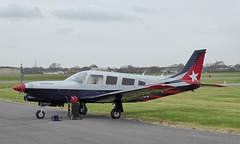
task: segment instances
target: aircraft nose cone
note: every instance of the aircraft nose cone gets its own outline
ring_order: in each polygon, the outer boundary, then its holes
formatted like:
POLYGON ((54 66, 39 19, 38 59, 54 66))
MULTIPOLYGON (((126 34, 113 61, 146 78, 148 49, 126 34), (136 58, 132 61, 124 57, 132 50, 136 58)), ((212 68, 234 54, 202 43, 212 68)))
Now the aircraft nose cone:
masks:
POLYGON ((23 84, 19 85, 13 88, 15 90, 20 92, 25 91, 25 86, 26 85, 23 84))

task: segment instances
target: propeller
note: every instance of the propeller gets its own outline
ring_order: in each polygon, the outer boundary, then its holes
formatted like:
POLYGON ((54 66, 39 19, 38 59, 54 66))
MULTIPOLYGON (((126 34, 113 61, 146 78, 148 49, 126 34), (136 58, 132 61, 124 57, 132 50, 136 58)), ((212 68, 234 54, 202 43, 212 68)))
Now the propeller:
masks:
POLYGON ((22 84, 13 88, 14 90, 19 91, 18 96, 17 94, 16 101, 17 101, 20 94, 20 93, 24 93, 25 89, 25 85, 23 83, 23 70, 22 65, 21 63, 20 77, 20 83, 22 84))
POLYGON ((22 85, 23 81, 23 71, 22 64, 21 64, 20 77, 20 82, 22 85))
POLYGON ((165 71, 166 73, 166 68, 163 73, 162 72, 161 77, 164 76, 165 71))
POLYGON ((23 92, 25 91, 21 91, 21 92, 19 92, 16 98, 16 102, 17 101, 20 94, 22 92, 23 92))
POLYGON ((147 70, 147 67, 142 74, 142 75, 146 75, 145 74, 147 70))

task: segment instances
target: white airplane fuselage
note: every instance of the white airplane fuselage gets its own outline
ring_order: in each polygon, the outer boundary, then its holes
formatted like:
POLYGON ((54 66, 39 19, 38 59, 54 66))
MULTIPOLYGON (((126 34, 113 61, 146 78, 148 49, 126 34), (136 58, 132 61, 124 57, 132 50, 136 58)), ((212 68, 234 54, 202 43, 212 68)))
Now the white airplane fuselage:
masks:
MULTIPOLYGON (((80 99, 85 99, 96 95, 105 94, 111 92, 139 88, 157 84, 168 84, 172 81, 177 81, 177 79, 169 76, 152 76, 146 75, 128 74, 112 72, 94 71, 84 71, 73 75, 63 81, 40 81, 25 83, 25 88, 29 95, 24 98, 29 101, 37 101, 41 100, 47 102, 54 102, 58 103, 67 102, 65 97, 76 96, 80 99), (92 76, 96 76, 98 78, 96 82, 93 82, 91 78, 92 76), (84 75, 83 80, 77 79, 79 75, 84 75)), ((177 86, 190 85, 182 81, 176 82, 178 83, 173 83, 172 86, 177 86)), ((103 102, 110 102, 108 101, 100 101, 103 102)))

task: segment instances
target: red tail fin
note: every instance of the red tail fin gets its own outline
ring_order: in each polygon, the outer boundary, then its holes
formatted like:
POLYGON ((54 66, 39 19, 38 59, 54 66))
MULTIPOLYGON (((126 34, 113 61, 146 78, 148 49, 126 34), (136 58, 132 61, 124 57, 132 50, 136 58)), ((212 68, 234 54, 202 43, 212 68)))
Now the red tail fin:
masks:
POLYGON ((205 50, 200 50, 194 51, 194 52, 192 56, 189 60, 185 67, 183 68, 188 67, 188 71, 187 72, 185 68, 185 70, 187 73, 182 77, 182 81, 184 81, 188 83, 200 83, 201 74, 203 65, 204 58, 205 56, 206 50, 204 49, 205 50))

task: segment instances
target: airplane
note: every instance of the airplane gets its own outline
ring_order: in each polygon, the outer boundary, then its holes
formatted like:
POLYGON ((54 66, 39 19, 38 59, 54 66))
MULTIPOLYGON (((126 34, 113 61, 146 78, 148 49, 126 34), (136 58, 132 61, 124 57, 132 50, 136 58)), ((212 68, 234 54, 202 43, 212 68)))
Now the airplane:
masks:
POLYGON ((39 119, 44 119, 45 113, 41 108, 45 106, 64 106, 64 103, 68 103, 68 114, 70 117, 70 100, 71 96, 76 96, 80 104, 79 114, 85 115, 87 111, 86 103, 113 103, 115 105, 110 114, 113 119, 118 119, 121 117, 121 113, 124 112, 122 103, 133 102, 144 102, 188 91, 193 91, 202 86, 209 86, 226 87, 225 85, 215 84, 202 84, 200 81, 201 75, 206 49, 202 49, 198 50, 195 50, 183 69, 178 74, 170 76, 159 76, 141 75, 112 72, 96 71, 91 70, 87 71, 83 71, 75 74, 62 81, 42 81, 30 82, 16 86, 13 89, 17 91, 25 93, 24 100, 26 101, 37 102, 41 109, 36 112, 36 117, 39 119))

